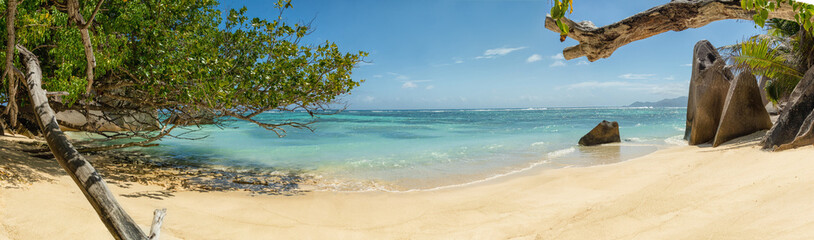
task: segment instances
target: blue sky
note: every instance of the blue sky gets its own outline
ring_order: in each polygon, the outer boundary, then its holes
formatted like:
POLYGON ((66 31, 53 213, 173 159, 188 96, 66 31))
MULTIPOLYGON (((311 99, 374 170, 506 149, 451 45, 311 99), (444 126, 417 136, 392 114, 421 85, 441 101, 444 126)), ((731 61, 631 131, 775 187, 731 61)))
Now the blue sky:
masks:
MULTIPOLYGON (((364 0, 293 0, 293 8, 286 11, 284 17, 288 22, 313 21, 314 32, 304 42, 319 43, 329 40, 337 43, 342 51, 367 51, 369 64, 361 64, 352 77, 366 80, 345 99, 351 109, 520 108, 541 107, 619 106, 638 101, 651 101, 687 95, 693 46, 698 40, 706 39, 716 46, 728 45, 760 32, 751 21, 720 21, 701 28, 662 34, 621 47, 609 58, 590 63, 584 58, 565 61, 561 56, 562 49, 578 43, 570 39, 560 43, 558 34, 544 29, 544 19, 551 6, 548 0, 531 1, 527 0, 422 0, 400 1, 364 0)), ((600 27, 669 1, 638 0, 622 1, 576 0, 570 18, 576 21, 590 20, 600 27)), ((270 0, 252 1, 223 1, 222 8, 248 7, 247 14, 252 17, 275 18, 278 13, 270 0)))

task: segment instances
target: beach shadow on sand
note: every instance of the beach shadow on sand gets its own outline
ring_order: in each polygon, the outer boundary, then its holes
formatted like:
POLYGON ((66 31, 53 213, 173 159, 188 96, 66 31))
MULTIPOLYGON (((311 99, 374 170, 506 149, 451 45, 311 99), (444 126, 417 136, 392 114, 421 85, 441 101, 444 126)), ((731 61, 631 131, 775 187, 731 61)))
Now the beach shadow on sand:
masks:
POLYGON ((722 144, 717 147, 713 147, 711 143, 707 143, 696 145, 697 147, 702 148, 701 152, 711 152, 725 150, 729 150, 740 149, 745 148, 758 147, 761 140, 766 134, 767 130, 763 130, 757 132, 728 141, 722 144))
POLYGON ((301 188, 300 183, 307 180, 304 176, 293 174, 285 175, 281 174, 249 171, 241 172, 200 167, 174 165, 170 165, 146 161, 134 161, 120 157, 92 156, 94 163, 107 182, 124 189, 130 189, 135 184, 154 186, 161 186, 164 190, 135 192, 120 195, 129 198, 150 198, 159 200, 171 197, 177 192, 183 191, 204 192, 218 192, 241 191, 254 195, 273 195, 290 196, 301 195, 308 191, 301 188))
POLYGON ((0 182, 5 183, 0 185, 4 188, 18 188, 33 183, 43 181, 53 181, 55 178, 66 175, 62 168, 53 160, 44 159, 32 157, 20 150, 39 148, 41 147, 41 143, 33 141, 26 141, 27 139, 23 137, 5 136, 0 137, 0 182))
MULTIPOLYGON (((301 184, 311 181, 308 176, 298 173, 290 173, 284 174, 259 171, 233 171, 199 167, 165 164, 150 158, 150 156, 138 152, 118 151, 111 151, 102 153, 83 154, 104 178, 106 183, 126 190, 133 189, 134 185, 159 186, 162 190, 123 193, 118 195, 128 198, 150 198, 159 200, 173 197, 176 192, 185 191, 208 192, 219 191, 223 192, 234 191, 242 191, 252 195, 269 195, 292 196, 300 195, 311 191, 302 188, 301 184)), ((43 181, 52 182, 67 175, 62 167, 52 158, 39 157, 42 153, 30 150, 46 148, 43 142, 15 136, 0 136, 0 188, 23 188, 30 184, 43 181)))

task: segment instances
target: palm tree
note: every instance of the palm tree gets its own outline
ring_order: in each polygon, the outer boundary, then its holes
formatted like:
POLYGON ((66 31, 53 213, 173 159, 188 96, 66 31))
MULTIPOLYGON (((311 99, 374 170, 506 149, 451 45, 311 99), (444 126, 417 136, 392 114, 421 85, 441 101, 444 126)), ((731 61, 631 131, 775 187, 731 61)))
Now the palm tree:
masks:
POLYGON ((735 71, 741 71, 748 70, 766 81, 765 87, 766 97, 775 104, 789 95, 800 80, 807 69, 814 65, 814 40, 809 32, 802 28, 797 22, 778 19, 772 19, 767 22, 767 34, 756 35, 740 43, 719 48, 723 55, 727 57, 729 64, 733 65, 735 71))

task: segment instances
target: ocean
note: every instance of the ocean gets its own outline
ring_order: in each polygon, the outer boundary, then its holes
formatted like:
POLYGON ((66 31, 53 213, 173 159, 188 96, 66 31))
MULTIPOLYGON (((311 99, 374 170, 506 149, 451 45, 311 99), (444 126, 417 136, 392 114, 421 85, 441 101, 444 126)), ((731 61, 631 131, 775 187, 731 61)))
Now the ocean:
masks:
MULTIPOLYGON (((529 108, 522 109, 379 110, 347 110, 338 114, 321 116, 311 126, 314 130, 286 128, 284 137, 246 122, 233 122, 223 128, 207 126, 185 137, 206 137, 199 140, 189 140, 166 138, 160 141, 159 146, 139 150, 163 157, 176 163, 240 169, 283 171, 312 175, 319 179, 316 190, 335 191, 408 191, 437 189, 474 183, 536 169, 579 167, 614 163, 645 155, 659 149, 686 144, 683 138, 686 108, 529 108), (591 147, 577 146, 578 139, 603 120, 619 121, 622 143, 591 147)), ((281 121, 310 121, 310 116, 305 113, 283 113, 269 112, 258 116, 264 120, 281 121)))

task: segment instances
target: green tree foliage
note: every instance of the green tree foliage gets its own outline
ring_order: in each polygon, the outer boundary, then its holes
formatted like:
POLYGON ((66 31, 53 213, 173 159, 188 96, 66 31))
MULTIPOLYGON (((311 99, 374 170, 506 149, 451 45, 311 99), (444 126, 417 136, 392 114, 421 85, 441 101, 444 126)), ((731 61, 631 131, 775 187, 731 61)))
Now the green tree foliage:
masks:
POLYGON ((573 0, 554 0, 554 2, 550 12, 551 16, 555 21, 560 30, 560 40, 561 42, 565 40, 570 30, 569 26, 562 22, 561 20, 565 15, 567 13, 573 13, 573 0))
POLYGON ((795 19, 797 23, 801 24, 801 26, 811 33, 814 29, 814 25, 811 20, 814 15, 814 5, 800 2, 793 0, 741 0, 741 6, 743 9, 755 11, 753 18, 754 21, 758 26, 763 27, 768 19, 769 13, 776 10, 783 5, 790 5, 795 13, 795 19))
MULTIPOLYGON (((348 93, 361 82, 351 78, 352 69, 368 54, 364 52, 350 53, 341 51, 336 44, 328 41, 315 45, 307 45, 300 42, 312 31, 309 24, 287 23, 282 11, 293 6, 289 0, 280 0, 275 4, 281 15, 273 19, 250 18, 245 16, 246 8, 229 10, 225 15, 217 10, 218 2, 214 0, 178 0, 104 1, 100 11, 90 26, 93 49, 97 64, 91 95, 84 95, 87 82, 84 74, 87 64, 79 31, 70 22, 64 7, 54 0, 25 0, 19 7, 16 25, 18 43, 33 51, 41 61, 44 77, 44 87, 49 91, 66 91, 70 95, 63 97, 64 109, 97 109, 102 111, 129 114, 146 113, 155 117, 146 121, 157 125, 158 132, 102 133, 109 137, 120 138, 135 137, 150 138, 167 133, 177 125, 239 120, 248 121, 275 132, 285 126, 306 127, 306 123, 290 122, 270 122, 257 116, 262 112, 303 110, 310 113, 318 113, 325 110, 341 96, 348 93)), ((80 13, 88 17, 99 2, 93 1, 80 1, 80 13)), ((5 18, 0 20, 1 32, 5 33, 5 18)), ((0 3, 0 11, 5 10, 5 3, 0 3)), ((0 100, 9 101, 1 92, 0 100)))
POLYGON ((755 74, 768 79, 765 89, 769 100, 775 103, 791 93, 806 71, 814 64, 814 56, 811 52, 814 48, 814 42, 811 35, 799 24, 793 21, 777 19, 770 19, 765 24, 768 34, 754 36, 743 42, 720 48, 722 52, 738 70, 748 70, 755 74))

